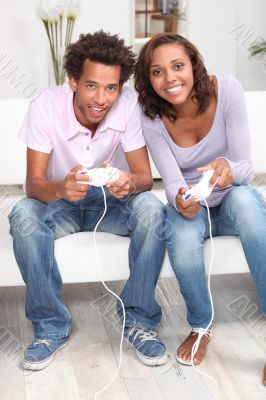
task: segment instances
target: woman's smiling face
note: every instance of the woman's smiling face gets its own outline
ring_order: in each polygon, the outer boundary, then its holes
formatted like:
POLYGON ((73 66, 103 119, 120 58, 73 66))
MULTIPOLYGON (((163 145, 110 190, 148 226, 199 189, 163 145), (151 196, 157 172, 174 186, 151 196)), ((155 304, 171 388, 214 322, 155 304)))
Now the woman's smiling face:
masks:
POLYGON ((166 100, 174 106, 177 106, 185 103, 190 98, 193 91, 194 80, 192 66, 189 56, 186 53, 183 47, 178 44, 173 43, 169 44, 163 44, 154 49, 151 62, 149 74, 151 84, 155 92, 161 97, 166 100))

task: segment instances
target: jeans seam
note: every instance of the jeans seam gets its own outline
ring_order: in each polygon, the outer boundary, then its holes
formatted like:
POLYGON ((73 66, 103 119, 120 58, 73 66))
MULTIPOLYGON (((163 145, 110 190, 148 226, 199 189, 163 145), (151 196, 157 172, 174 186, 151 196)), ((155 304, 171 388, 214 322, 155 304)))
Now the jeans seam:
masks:
POLYGON ((70 336, 69 324, 68 324, 66 332, 58 333, 50 333, 46 335, 38 335, 36 332, 35 337, 38 339, 53 339, 55 340, 65 338, 69 336, 70 336))
POLYGON ((71 318, 70 320, 65 322, 65 327, 64 331, 60 332, 50 332, 44 335, 45 334, 40 335, 39 336, 37 332, 35 332, 35 337, 38 338, 51 338, 58 339, 69 336, 71 333, 71 329, 70 329, 72 321, 71 322, 71 318))
POLYGON ((82 201, 81 200, 79 209, 80 211, 80 222, 79 220, 80 224, 80 229, 83 225, 84 213, 84 204, 83 206, 84 202, 82 201))
POLYGON ((50 255, 49 259, 50 257, 49 265, 50 263, 49 267, 48 272, 49 270, 48 275, 48 280, 50 284, 51 282, 52 273, 54 262, 53 263, 54 259, 54 243, 50 251, 50 255))
POLYGON ((49 211, 49 214, 52 216, 56 214, 58 212, 64 210, 66 212, 73 211, 71 210, 75 210, 78 208, 76 207, 65 207, 61 206, 53 210, 49 211))
MULTIPOLYGON (((119 206, 115 204, 108 204, 108 208, 109 210, 113 208, 114 209, 118 209, 120 212, 119 218, 120 224, 124 226, 128 229, 129 229, 127 224, 128 218, 129 217, 125 218, 124 217, 123 209, 122 211, 119 206), (120 217, 123 216, 123 218, 120 217)), ((84 209, 84 213, 87 211, 97 211, 101 212, 101 216, 103 214, 104 208, 104 207, 93 206, 91 207, 88 206, 87 208, 85 205, 84 209)), ((130 236, 130 233, 128 233, 128 236, 130 236)), ((108 215, 108 210, 107 213, 108 215)), ((99 218, 100 220, 100 217, 99 218)), ((83 224, 82 225, 83 227, 83 224)))

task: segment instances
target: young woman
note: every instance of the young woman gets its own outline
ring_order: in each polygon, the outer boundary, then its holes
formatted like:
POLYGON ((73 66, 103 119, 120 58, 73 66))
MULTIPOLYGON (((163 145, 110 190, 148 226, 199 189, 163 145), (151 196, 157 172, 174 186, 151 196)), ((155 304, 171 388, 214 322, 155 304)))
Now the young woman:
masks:
MULTIPOLYGON (((191 349, 202 329, 210 325, 212 314, 211 305, 206 283, 203 255, 203 243, 209 236, 209 227, 206 207, 204 202, 199 202, 194 198, 184 201, 182 197, 188 187, 198 182, 203 172, 209 169, 214 169, 214 173, 210 181, 212 185, 219 179, 207 201, 210 208, 213 236, 224 235, 239 235, 253 277, 255 281, 263 310, 266 314, 266 212, 263 200, 253 187, 248 186, 253 174, 252 170, 249 131, 243 91, 239 82, 233 76, 208 75, 199 52, 193 44, 179 35, 161 34, 154 37, 143 47, 138 59, 135 74, 135 85, 143 111, 143 130, 150 152, 163 180, 168 202, 165 230, 169 257, 187 307, 187 319, 192 329, 189 335, 177 350, 177 359, 182 363, 191 365, 191 349)), ((194 364, 199 364, 204 357, 207 344, 211 337, 211 328, 202 338, 198 350, 193 359, 194 364)))

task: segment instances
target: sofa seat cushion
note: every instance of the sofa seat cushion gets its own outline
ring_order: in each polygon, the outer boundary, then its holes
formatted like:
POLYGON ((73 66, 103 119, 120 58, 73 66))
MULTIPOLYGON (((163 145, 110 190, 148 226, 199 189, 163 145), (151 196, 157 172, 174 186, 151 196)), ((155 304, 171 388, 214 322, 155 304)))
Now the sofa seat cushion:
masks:
MULTIPOLYGON (((127 279, 129 275, 128 262, 128 254, 129 238, 101 232, 96 233, 96 240, 99 257, 101 272, 98 267, 93 240, 93 232, 80 232, 62 238, 55 241, 55 254, 62 276, 64 283, 85 282, 101 281, 101 274, 105 281, 120 280, 127 279)), ((219 274, 249 272, 240 241, 238 237, 218 237, 214 239, 214 261, 212 274, 219 274)), ((13 254, 12 245, 12 239, 7 231, 1 230, 0 251, 0 286, 15 286, 23 284, 23 282, 13 254)), ((173 276, 173 272, 169 262, 168 255, 166 254, 161 274, 161 276, 168 277, 173 276)), ((207 240, 204 247, 206 267, 207 269, 209 266, 211 255, 211 245, 210 240, 207 240)))

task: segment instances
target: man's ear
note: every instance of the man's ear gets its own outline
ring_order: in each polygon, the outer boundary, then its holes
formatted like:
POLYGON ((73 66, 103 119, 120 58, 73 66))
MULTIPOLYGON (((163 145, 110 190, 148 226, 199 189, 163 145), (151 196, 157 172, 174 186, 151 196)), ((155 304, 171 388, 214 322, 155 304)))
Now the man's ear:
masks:
POLYGON ((124 85, 120 83, 119 86, 119 94, 121 94, 123 86, 124 85))
POLYGON ((78 82, 73 76, 69 76, 69 83, 73 91, 76 92, 77 90, 78 82))

